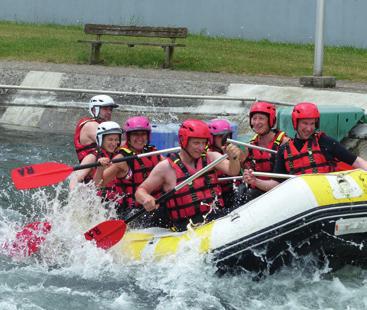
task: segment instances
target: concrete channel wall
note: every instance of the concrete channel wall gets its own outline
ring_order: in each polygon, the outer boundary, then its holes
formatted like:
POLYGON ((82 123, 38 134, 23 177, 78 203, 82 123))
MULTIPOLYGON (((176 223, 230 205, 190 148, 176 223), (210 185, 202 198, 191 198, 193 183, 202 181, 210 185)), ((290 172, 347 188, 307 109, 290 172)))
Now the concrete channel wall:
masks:
POLYGON ((155 123, 178 123, 187 118, 211 119, 217 117, 225 117, 238 124, 243 128, 247 128, 246 112, 253 100, 241 100, 227 99, 227 84, 199 81, 164 79, 141 78, 111 75, 97 75, 80 73, 25 70, 2 69, 1 84, 9 86, 1 89, 0 98, 0 125, 6 128, 15 128, 23 130, 51 132, 58 133, 73 133, 76 122, 82 117, 88 115, 88 101, 94 95, 104 93, 110 94, 120 106, 114 112, 113 119, 121 124, 129 117, 133 115, 146 115, 155 123), (46 91, 24 90, 24 88, 54 89, 57 91, 46 91), (207 99, 223 97, 223 100, 209 100, 207 99), (17 87, 22 89, 12 89, 17 87), (70 91, 61 91, 66 89, 70 91))
MULTIPOLYGON (((314 43, 316 0, 226 0, 128 0, 111 0, 107 1, 87 0, 66 0, 60 1, 38 0, 1 0, 0 20, 4 20, 20 22, 68 24, 100 23, 124 25, 175 26, 188 27, 190 33, 200 33, 212 36, 218 36, 256 40, 266 39, 277 42, 314 43)), ((330 0, 325 2, 325 45, 348 46, 367 48, 366 23, 367 0, 330 0)))
MULTIPOLYGON (((171 70, 151 70, 124 68, 110 68, 102 66, 45 64, 36 63, 0 62, 0 126, 6 129, 14 129, 69 134, 73 133, 77 120, 87 115, 87 103, 92 96, 99 93, 109 93, 120 106, 114 113, 113 119, 121 124, 131 115, 146 115, 156 124, 178 123, 187 118, 198 118, 207 120, 218 117, 227 119, 237 124, 239 136, 252 134, 248 121, 249 108, 254 99, 275 102, 278 107, 292 106, 298 102, 309 101, 343 110, 350 106, 367 109, 367 85, 349 84, 344 82, 334 90, 322 90, 299 87, 297 79, 272 77, 250 77, 235 75, 183 72, 171 70), (24 90, 25 88, 55 90, 47 91, 24 90)), ((353 139, 348 142, 351 148, 357 147, 367 134, 364 125, 361 129, 352 131, 353 139)))

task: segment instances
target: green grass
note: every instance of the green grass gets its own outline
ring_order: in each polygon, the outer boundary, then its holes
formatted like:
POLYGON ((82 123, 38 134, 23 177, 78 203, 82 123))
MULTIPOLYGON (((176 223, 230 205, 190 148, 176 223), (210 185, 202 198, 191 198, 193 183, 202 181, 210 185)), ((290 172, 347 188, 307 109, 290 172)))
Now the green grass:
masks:
MULTIPOLYGON (((256 75, 278 75, 296 77, 307 75, 312 75, 314 50, 313 45, 309 44, 304 45, 283 43, 274 43, 266 40, 258 41, 250 41, 239 39, 229 39, 218 37, 208 37, 201 35, 189 35, 187 39, 177 41, 186 43, 186 48, 176 48, 173 60, 175 70, 230 73, 256 75)), ((89 44, 76 43, 78 39, 94 39, 94 37, 85 35, 82 26, 71 26, 28 24, 23 24, 8 22, 0 22, 0 60, 38 61, 43 62, 77 64, 87 64, 90 50, 89 44)), ((358 81, 367 81, 367 50, 350 47, 326 47, 324 51, 324 76, 331 75, 339 79, 358 81)), ((163 62, 164 56, 162 49, 155 47, 139 47, 129 48, 123 45, 103 45, 101 55, 106 66, 131 66, 145 68, 159 68, 163 62)), ((132 40, 127 38, 121 38, 111 37, 112 40, 132 40)))

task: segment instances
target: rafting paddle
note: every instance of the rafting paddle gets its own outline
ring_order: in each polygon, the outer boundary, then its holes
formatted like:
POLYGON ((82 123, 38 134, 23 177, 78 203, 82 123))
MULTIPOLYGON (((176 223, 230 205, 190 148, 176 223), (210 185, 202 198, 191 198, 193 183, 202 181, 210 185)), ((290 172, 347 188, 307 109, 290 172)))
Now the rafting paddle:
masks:
MULTIPOLYGON (((103 222, 97 225, 85 233, 84 235, 87 240, 95 240, 96 246, 104 249, 108 249, 114 245, 121 240, 127 228, 127 224, 146 213, 146 209, 142 209, 137 212, 125 220, 111 220, 103 222)), ((182 188, 211 169, 218 164, 228 157, 228 155, 224 154, 185 180, 172 189, 161 196, 155 201, 157 205, 162 202, 171 197, 174 193, 182 188)))
POLYGON ((248 143, 243 142, 235 140, 228 138, 224 138, 223 145, 226 141, 227 142, 234 144, 241 145, 249 148, 256 149, 262 151, 269 152, 275 154, 278 152, 274 150, 268 148, 262 147, 248 143))
POLYGON ((2 244, 1 248, 5 250, 5 252, 8 256, 15 257, 24 257, 29 256, 38 251, 40 246, 45 240, 45 235, 49 233, 51 229, 50 223, 46 222, 34 222, 27 225, 20 231, 16 235, 14 241, 10 242, 6 242, 2 244))
MULTIPOLYGON (((255 171, 251 173, 255 176, 265 177, 272 178, 276 178, 287 179, 292 178, 297 176, 295 175, 281 174, 277 173, 263 172, 257 172, 255 171)), ((236 180, 240 180, 244 177, 242 176, 234 176, 230 177, 226 177, 220 178, 217 180, 221 182, 225 181, 236 180)))
MULTIPOLYGON (((36 188, 55 184, 64 180, 74 171, 96 167, 101 164, 98 162, 83 165, 69 166, 63 163, 51 162, 46 162, 13 169, 11 172, 11 177, 17 190, 36 188)), ((111 160, 112 163, 116 163, 160 154, 164 153, 177 152, 181 149, 179 147, 172 148, 135 155, 127 156, 111 160)))

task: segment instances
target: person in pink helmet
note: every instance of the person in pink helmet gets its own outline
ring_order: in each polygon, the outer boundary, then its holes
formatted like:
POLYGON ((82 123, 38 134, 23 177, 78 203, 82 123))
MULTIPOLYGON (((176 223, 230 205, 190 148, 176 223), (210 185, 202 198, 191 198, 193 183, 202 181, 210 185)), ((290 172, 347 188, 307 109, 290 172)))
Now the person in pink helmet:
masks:
MULTIPOLYGON (((226 139, 231 138, 233 133, 231 125, 229 121, 225 119, 213 119, 208 122, 209 129, 211 137, 210 138, 208 148, 209 151, 218 152, 223 155, 225 151, 226 139)), ((229 209, 233 207, 235 200, 236 188, 240 183, 237 181, 221 181, 219 184, 222 190, 222 195, 225 207, 229 209)), ((217 171, 218 178, 223 178, 228 176, 221 172, 217 171)))
MULTIPOLYGON (((367 170, 367 162, 363 159, 353 154, 337 141, 318 130, 320 123, 320 113, 317 107, 314 103, 306 102, 301 102, 294 106, 292 113, 292 123, 296 133, 295 138, 290 140, 280 147, 276 156, 276 160, 273 172, 276 173, 299 175, 297 174, 320 173, 325 173, 332 172, 337 170, 337 160, 349 165, 353 168, 359 168, 367 170)), ((279 180, 263 180, 255 177, 252 173, 251 168, 244 171, 244 181, 249 184, 265 191, 269 190, 279 184, 279 180)))
MULTIPOLYGON (((155 166, 164 158, 158 154, 153 156, 150 156, 113 164, 104 171, 101 183, 101 187, 105 186, 110 183, 113 179, 117 178, 115 183, 116 187, 116 196, 119 197, 117 209, 119 218, 124 218, 129 213, 135 209, 141 207, 141 205, 136 204, 134 196, 136 189, 149 175, 154 166, 155 166)), ((126 142, 118 149, 116 159, 122 157, 136 155, 156 151, 156 148, 152 145, 150 145, 151 127, 149 119, 143 116, 135 116, 127 119, 124 124, 123 127, 126 137, 126 142)))
POLYGON ((209 149, 212 151, 216 151, 222 153, 223 153, 223 150, 225 139, 222 138, 232 138, 233 131, 231 125, 229 121, 225 119, 213 119, 208 122, 208 124, 211 136, 209 143, 209 149))
POLYGON ((208 143, 211 137, 208 124, 200 120, 194 119, 190 119, 183 122, 180 127, 178 133, 179 141, 181 149, 178 154, 174 153, 156 165, 148 177, 138 188, 135 195, 137 201, 144 206, 147 211, 161 210, 162 214, 167 214, 167 226, 173 230, 180 231, 186 230, 189 224, 197 224, 214 219, 225 214, 224 206, 216 171, 220 171, 228 175, 234 176, 238 174, 240 170, 240 164, 239 160, 240 150, 235 146, 230 144, 226 146, 226 151, 228 158, 218 164, 214 168, 177 191, 164 203, 160 205, 156 205, 154 193, 158 191, 164 193, 170 191, 178 184, 206 166, 209 163, 215 160, 221 156, 219 152, 206 151, 208 143))

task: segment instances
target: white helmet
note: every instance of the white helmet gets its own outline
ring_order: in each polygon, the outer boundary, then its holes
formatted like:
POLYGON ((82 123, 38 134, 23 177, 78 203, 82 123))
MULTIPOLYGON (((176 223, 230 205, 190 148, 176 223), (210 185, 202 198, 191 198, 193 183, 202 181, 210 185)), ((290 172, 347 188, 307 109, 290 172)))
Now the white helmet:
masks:
POLYGON ((106 95, 96 95, 90 99, 89 106, 89 111, 92 116, 98 119, 100 111, 100 107, 110 107, 114 108, 118 107, 118 106, 110 96, 106 95), (93 113, 93 109, 94 107, 94 111, 93 113))
POLYGON ((103 142, 103 138, 105 135, 114 134, 119 134, 120 142, 121 144, 121 137, 123 133, 123 131, 119 125, 115 122, 111 121, 106 121, 108 122, 104 122, 100 123, 97 129, 96 138, 96 142, 99 147, 101 147, 103 142))

